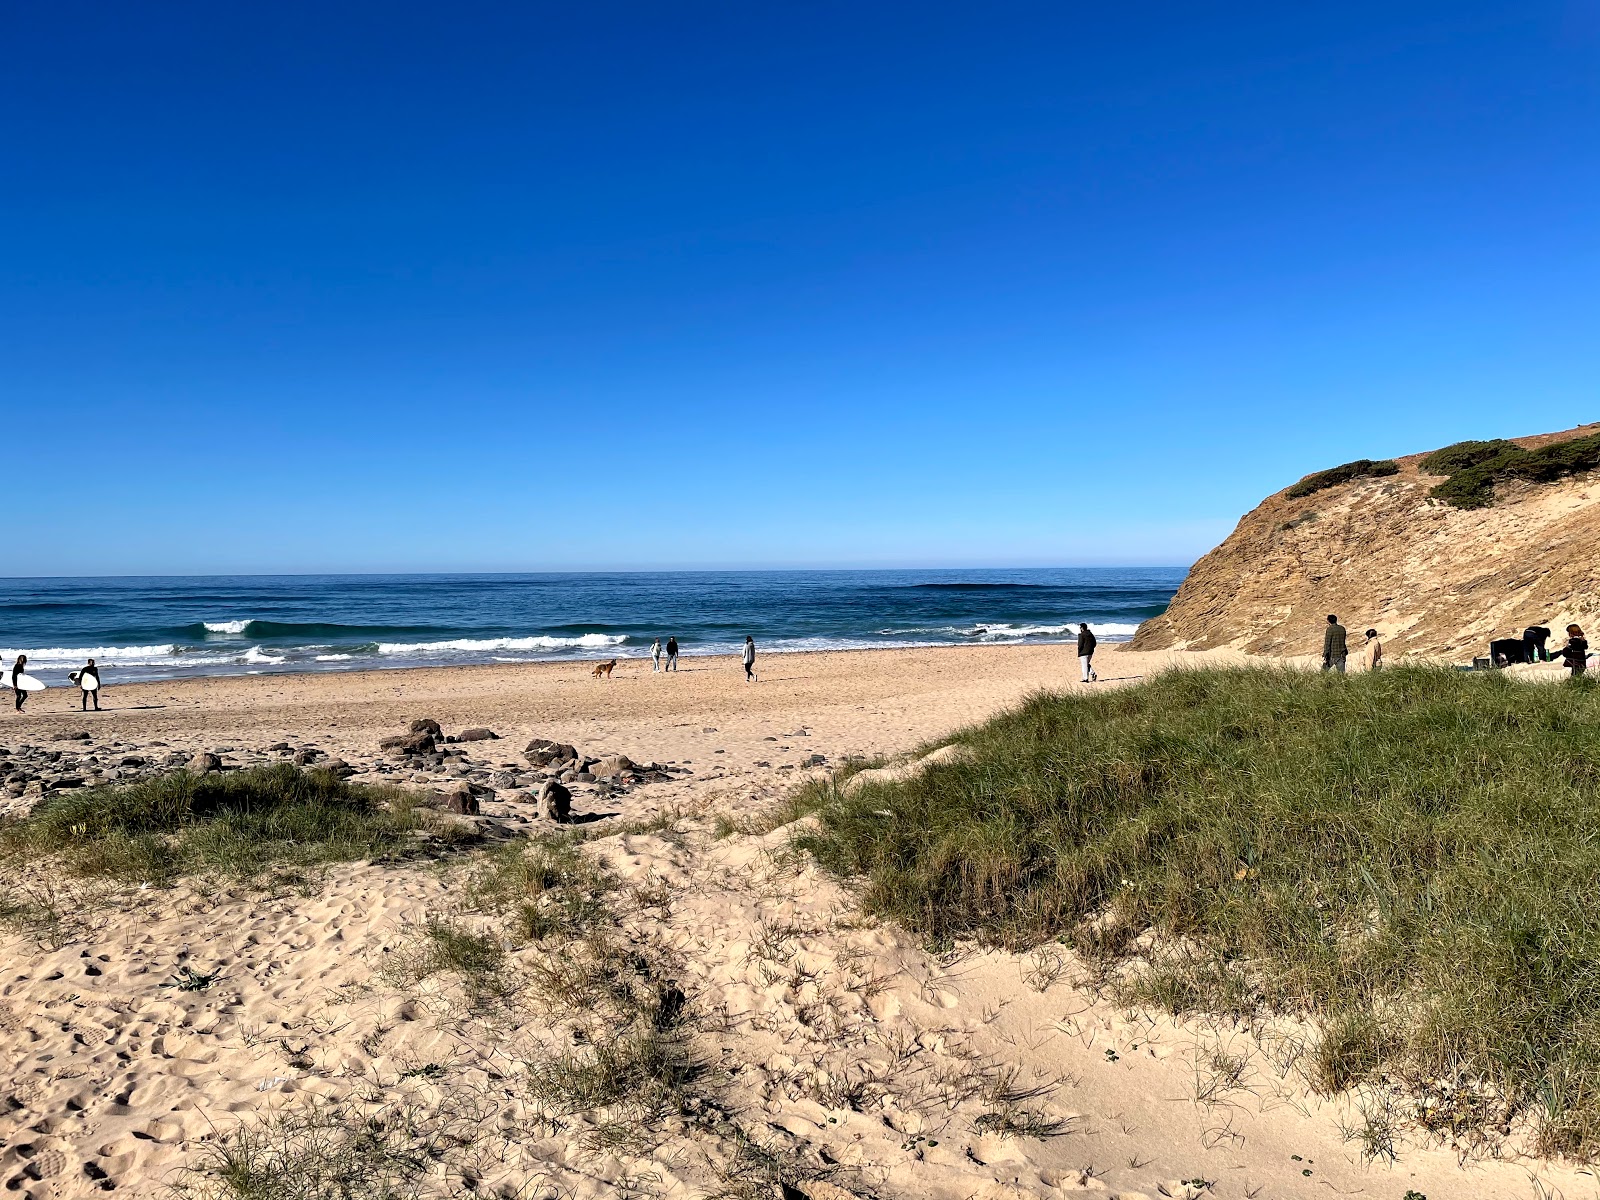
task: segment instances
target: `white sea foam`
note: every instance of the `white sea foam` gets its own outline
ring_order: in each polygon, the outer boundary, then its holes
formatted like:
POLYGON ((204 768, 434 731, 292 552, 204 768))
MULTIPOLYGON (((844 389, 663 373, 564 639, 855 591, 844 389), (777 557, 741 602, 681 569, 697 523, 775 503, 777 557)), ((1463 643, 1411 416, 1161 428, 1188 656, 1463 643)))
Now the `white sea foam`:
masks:
POLYGON ((129 665, 169 664, 177 653, 177 647, 169 644, 151 646, 17 649, 0 648, 0 658, 13 659, 20 654, 27 654, 30 664, 41 667, 62 664, 80 665, 85 659, 92 657, 102 661, 113 661, 129 665))
POLYGON ((252 646, 240 660, 245 663, 259 665, 269 665, 280 664, 286 661, 284 657, 272 655, 259 646, 252 646))
POLYGON ((461 639, 424 643, 378 643, 378 651, 382 654, 418 654, 454 652, 583 649, 598 649, 622 644, 627 640, 626 635, 588 634, 573 638, 565 638, 545 636, 489 639, 461 639))
POLYGON ((326 662, 345 661, 353 659, 354 655, 343 653, 316 655, 313 661, 326 662))
POLYGON ((207 633, 235 635, 242 634, 251 622, 250 620, 233 620, 235 621, 211 622, 202 622, 207 633))

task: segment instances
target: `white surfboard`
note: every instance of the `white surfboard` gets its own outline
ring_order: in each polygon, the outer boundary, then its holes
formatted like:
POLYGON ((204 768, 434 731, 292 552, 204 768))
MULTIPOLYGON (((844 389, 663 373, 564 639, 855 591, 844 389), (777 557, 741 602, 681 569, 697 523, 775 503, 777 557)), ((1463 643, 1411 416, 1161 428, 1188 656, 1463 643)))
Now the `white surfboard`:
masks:
MULTIPOLYGON (((45 690, 47 685, 32 675, 25 673, 16 677, 14 686, 22 691, 32 692, 45 690)), ((8 685, 13 679, 8 672, 6 678, 8 685)))
POLYGON ((96 677, 87 675, 81 675, 77 682, 82 690, 90 692, 97 691, 100 686, 100 682, 96 677))

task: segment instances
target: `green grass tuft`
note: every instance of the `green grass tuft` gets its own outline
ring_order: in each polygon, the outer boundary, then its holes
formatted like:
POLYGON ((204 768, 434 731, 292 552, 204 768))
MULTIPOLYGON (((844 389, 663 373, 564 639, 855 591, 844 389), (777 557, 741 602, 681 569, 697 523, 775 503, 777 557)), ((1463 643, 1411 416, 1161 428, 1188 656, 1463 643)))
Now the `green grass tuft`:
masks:
POLYGON ((1590 680, 1547 686, 1489 675, 1410 667, 1344 678, 1270 668, 1174 671, 1133 689, 1043 696, 961 736, 971 754, 898 784, 816 795, 819 829, 798 842, 834 872, 865 877, 864 905, 942 943, 966 935, 1020 949, 1062 937, 1115 971, 1130 995, 1181 1010, 1272 1010, 1320 1015, 1327 1031, 1312 1072, 1323 1088, 1340 1089, 1382 1070, 1394 1078, 1486 1080, 1507 1108, 1542 1114, 1546 1149, 1588 1158, 1600 1149, 1600 838, 1600 693, 1590 680))
POLYGON ((1449 476, 1431 490, 1430 495, 1462 508, 1488 507, 1494 504, 1496 484, 1507 481, 1551 482, 1600 467, 1600 433, 1545 445, 1531 451, 1506 440, 1458 443, 1428 455, 1418 464, 1424 472, 1449 476))
POLYGON ((271 867, 304 869, 341 861, 391 859, 420 854, 418 831, 432 831, 446 841, 465 836, 440 825, 405 792, 350 784, 330 773, 281 764, 245 771, 204 775, 176 772, 127 785, 86 789, 45 799, 26 817, 0 823, 0 857, 30 862, 49 861, 73 875, 166 885, 181 875, 206 874, 248 879, 271 867))

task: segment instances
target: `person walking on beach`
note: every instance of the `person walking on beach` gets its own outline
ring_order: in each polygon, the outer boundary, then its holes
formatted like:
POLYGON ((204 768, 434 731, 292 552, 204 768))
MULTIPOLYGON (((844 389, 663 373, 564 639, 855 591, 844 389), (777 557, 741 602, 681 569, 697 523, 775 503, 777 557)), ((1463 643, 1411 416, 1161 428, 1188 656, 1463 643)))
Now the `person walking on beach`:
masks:
POLYGON ((1362 649, 1365 651, 1366 665, 1368 671, 1376 671, 1381 669, 1383 665, 1383 646, 1375 629, 1368 629, 1365 634, 1366 641, 1362 649))
POLYGON ((1081 671, 1081 681, 1085 683, 1096 681, 1098 677, 1092 665, 1092 659, 1098 642, 1087 623, 1080 623, 1076 639, 1077 655, 1081 671))
POLYGON ((1576 624, 1569 624, 1566 628, 1568 639, 1564 647, 1556 653, 1569 670, 1572 678, 1586 673, 1588 650, 1588 644, 1581 627, 1576 624))
POLYGON ((752 636, 747 635, 742 654, 742 661, 747 681, 759 681, 754 669, 756 656, 756 649, 752 636))
POLYGON ((666 669, 675 672, 678 670, 677 664, 679 651, 675 636, 670 636, 666 644, 667 664, 666 669))
POLYGON ((91 697, 96 711, 100 711, 99 697, 100 678, 95 659, 91 657, 87 660, 87 664, 78 674, 78 682, 81 692, 83 710, 87 711, 91 697))
POLYGON ((650 652, 653 662, 652 673, 657 673, 661 671, 662 646, 659 636, 653 641, 650 652))
POLYGON ((20 677, 26 674, 27 656, 20 653, 17 657, 10 673, 10 683, 14 692, 15 712, 23 712, 28 693, 21 685, 20 677))
POLYGON ((1336 615, 1330 613, 1327 618, 1328 627, 1325 632, 1322 671, 1335 670, 1341 674, 1345 673, 1348 654, 1347 631, 1339 622, 1336 615))

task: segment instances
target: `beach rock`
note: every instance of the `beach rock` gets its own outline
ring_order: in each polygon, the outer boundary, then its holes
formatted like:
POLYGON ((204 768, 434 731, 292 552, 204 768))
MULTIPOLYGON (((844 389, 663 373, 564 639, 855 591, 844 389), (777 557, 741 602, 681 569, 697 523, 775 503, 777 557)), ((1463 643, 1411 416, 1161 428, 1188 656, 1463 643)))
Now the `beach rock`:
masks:
POLYGON ((379 748, 404 755, 422 755, 434 753, 436 748, 433 734, 426 732, 416 732, 382 739, 379 744, 379 748))
POLYGON ((414 720, 410 723, 409 732, 413 734, 427 733, 436 738, 440 738, 442 734, 442 729, 438 722, 431 719, 423 718, 414 720))
POLYGON ((120 758, 119 765, 123 767, 136 768, 142 767, 146 765, 146 759, 138 755, 125 755, 120 758))
POLYGON ((297 765, 303 766, 313 763, 318 756, 318 752, 313 749, 303 749, 296 752, 293 757, 293 762, 297 765))
POLYGON ((59 741, 87 741, 91 740, 91 736, 89 732, 85 731, 71 731, 67 732, 60 732, 54 735, 54 740, 59 741))
POLYGON ((203 751, 194 755, 186 764, 188 770, 192 773, 202 775, 222 770, 222 760, 218 755, 209 751, 203 751))
POLYGON ((323 769, 341 778, 347 778, 355 774, 357 770, 344 760, 335 758, 323 765, 323 769))
POLYGON ((599 777, 611 777, 634 769, 634 763, 625 755, 618 754, 599 760, 592 768, 593 773, 599 777))
POLYGON ((597 777, 593 773, 586 771, 583 771, 574 773, 574 777, 578 782, 587 783, 594 783, 597 777))
POLYGON ((495 772, 491 777, 491 783, 497 788, 507 789, 519 786, 518 776, 508 771, 495 772))
POLYGON ((551 742, 545 739, 532 739, 525 748, 524 756, 533 767, 541 767, 574 759, 577 755, 576 749, 570 745, 551 742))
POLYGON ((498 740, 498 735, 488 728, 476 727, 464 730, 456 736, 456 741, 465 743, 489 740, 498 740))
POLYGON ((470 785, 462 782, 444 794, 444 806, 447 811, 462 815, 477 815, 479 811, 479 802, 470 785))
POLYGON ((552 820, 558 823, 565 823, 570 819, 571 805, 571 791, 556 781, 547 781, 541 789, 538 798, 538 814, 541 819, 552 820))

